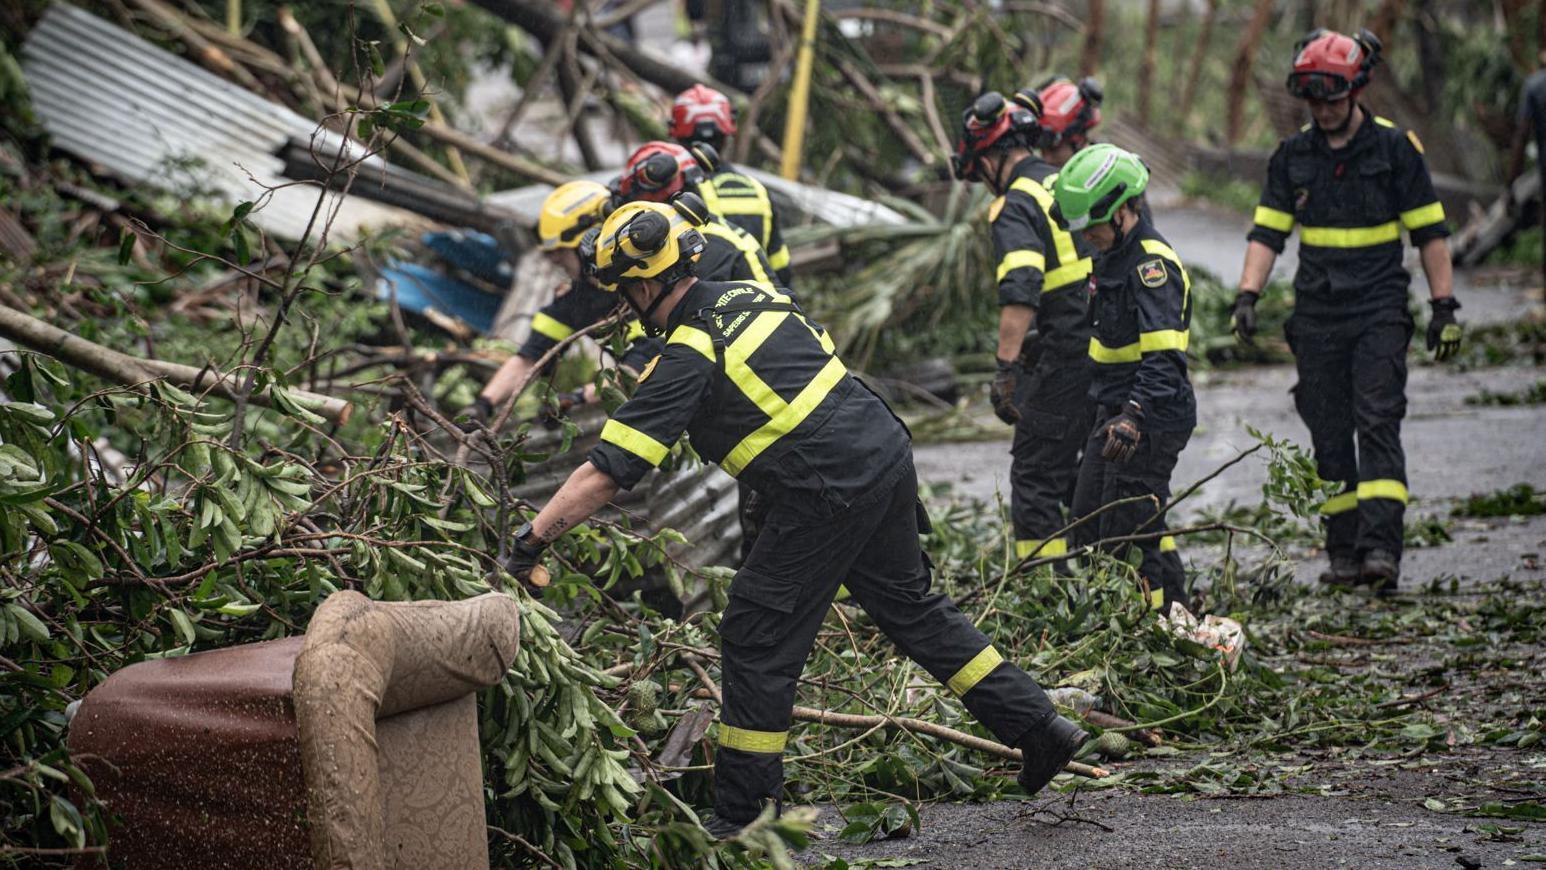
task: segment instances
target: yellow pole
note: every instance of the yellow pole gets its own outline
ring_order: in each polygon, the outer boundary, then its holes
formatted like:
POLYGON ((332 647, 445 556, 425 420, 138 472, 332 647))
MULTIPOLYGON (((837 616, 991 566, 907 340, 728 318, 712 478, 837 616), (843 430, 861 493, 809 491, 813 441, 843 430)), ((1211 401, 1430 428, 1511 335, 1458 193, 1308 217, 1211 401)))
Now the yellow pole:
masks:
POLYGON ((782 150, 781 174, 785 179, 798 180, 801 165, 805 125, 808 109, 810 84, 820 7, 820 0, 806 0, 802 31, 795 74, 790 97, 782 150))
POLYGON ((241 8, 241 0, 227 0, 227 28, 229 33, 234 36, 240 36, 242 19, 241 8))

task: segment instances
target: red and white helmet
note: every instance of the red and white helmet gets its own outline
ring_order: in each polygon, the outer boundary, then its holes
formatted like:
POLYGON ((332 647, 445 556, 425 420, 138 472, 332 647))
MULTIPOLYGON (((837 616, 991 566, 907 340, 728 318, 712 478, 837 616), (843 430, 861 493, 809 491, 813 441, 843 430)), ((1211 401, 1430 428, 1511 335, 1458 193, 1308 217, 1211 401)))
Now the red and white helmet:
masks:
POLYGON ((728 98, 722 93, 699 83, 677 95, 672 106, 669 133, 677 142, 710 141, 733 135, 737 132, 733 106, 728 98))
POLYGON ((1297 98, 1337 101, 1356 96, 1369 81, 1372 69, 1380 60, 1381 44, 1373 34, 1364 29, 1355 38, 1322 28, 1311 32, 1297 44, 1293 69, 1286 80, 1286 88, 1297 98))
POLYGON ((653 141, 640 146, 630 157, 617 184, 617 192, 624 201, 668 202, 674 195, 699 183, 702 179, 702 171, 697 162, 687 149, 677 144, 659 141, 653 141))
POLYGON ((1038 120, 1042 133, 1042 146, 1054 147, 1062 143, 1066 138, 1075 136, 1084 137, 1101 122, 1100 104, 1104 98, 1103 90, 1097 80, 1087 77, 1077 84, 1066 78, 1058 77, 1036 90, 1042 107, 1038 120))

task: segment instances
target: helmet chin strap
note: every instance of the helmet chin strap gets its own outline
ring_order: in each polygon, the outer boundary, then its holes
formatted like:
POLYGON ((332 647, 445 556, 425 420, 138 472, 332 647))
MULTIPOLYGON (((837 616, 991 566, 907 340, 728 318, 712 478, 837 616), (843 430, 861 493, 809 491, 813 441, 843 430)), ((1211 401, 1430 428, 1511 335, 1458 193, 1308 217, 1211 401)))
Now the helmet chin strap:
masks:
POLYGON ((632 293, 625 290, 623 294, 630 308, 634 310, 639 319, 641 327, 649 337, 659 337, 665 334, 664 328, 655 325, 652 318, 668 294, 667 289, 663 286, 661 291, 646 309, 640 306, 635 300, 632 293))
POLYGON ((1350 107, 1343 120, 1336 128, 1322 131, 1329 136, 1338 136, 1346 132, 1350 127, 1355 112, 1359 111, 1357 104, 1350 94, 1348 100, 1350 107))

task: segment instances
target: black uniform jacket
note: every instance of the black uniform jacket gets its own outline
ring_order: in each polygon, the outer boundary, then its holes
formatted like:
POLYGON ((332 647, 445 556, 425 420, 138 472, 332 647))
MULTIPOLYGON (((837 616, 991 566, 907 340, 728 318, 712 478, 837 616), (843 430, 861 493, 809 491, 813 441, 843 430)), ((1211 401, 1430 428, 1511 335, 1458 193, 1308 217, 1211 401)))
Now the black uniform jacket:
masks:
POLYGON ((1144 414, 1144 428, 1156 431, 1191 431, 1196 425, 1195 397, 1189 381, 1186 357, 1192 306, 1190 279, 1179 257, 1148 221, 1141 219, 1114 248, 1095 261, 1095 292, 1091 310, 1095 330, 1087 349, 1095 365, 1090 397, 1109 409, 1134 401, 1144 414))
POLYGON ((1033 155, 1013 166, 1010 187, 991 207, 992 236, 998 261, 997 272, 999 304, 1026 305, 1037 309, 1036 325, 1045 349, 1062 354, 1083 354, 1089 335, 1086 312, 1088 280, 1092 269, 1091 251, 1085 243, 1060 227, 1049 214, 1054 201, 1050 191, 1056 177, 1056 169, 1033 155))
POLYGON ((1414 246, 1449 235, 1442 204, 1437 200, 1418 137, 1360 107, 1366 117, 1348 145, 1334 151, 1319 128, 1312 124, 1282 142, 1270 160, 1266 184, 1248 238, 1280 252, 1297 223, 1300 231, 1300 262, 1294 283, 1296 312, 1311 316, 1355 316, 1389 308, 1405 310, 1410 276, 1402 265, 1401 229, 1405 227, 1414 246))
POLYGON ((663 460, 685 430, 696 453, 752 486, 775 505, 794 505, 812 517, 830 516, 847 507, 910 456, 909 436, 884 402, 848 373, 825 330, 801 314, 790 296, 764 284, 697 281, 670 315, 664 353, 641 375, 636 394, 613 414, 587 458, 622 487, 630 488, 663 460))
POLYGON ((790 252, 783 239, 777 212, 765 186, 750 176, 737 171, 727 164, 708 179, 708 183, 699 185, 699 190, 710 210, 730 223, 743 229, 759 242, 776 274, 778 286, 790 286, 790 252))

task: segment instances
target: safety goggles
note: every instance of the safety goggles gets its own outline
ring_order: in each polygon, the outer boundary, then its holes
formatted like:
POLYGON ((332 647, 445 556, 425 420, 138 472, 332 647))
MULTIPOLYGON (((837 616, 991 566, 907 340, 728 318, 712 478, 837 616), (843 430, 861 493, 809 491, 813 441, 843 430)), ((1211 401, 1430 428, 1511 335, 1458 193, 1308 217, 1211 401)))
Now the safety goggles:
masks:
POLYGON ((1294 97, 1301 99, 1312 99, 1326 101, 1335 101, 1347 97, 1351 90, 1350 82, 1343 76, 1334 74, 1317 72, 1291 73, 1287 80, 1287 88, 1294 97))

